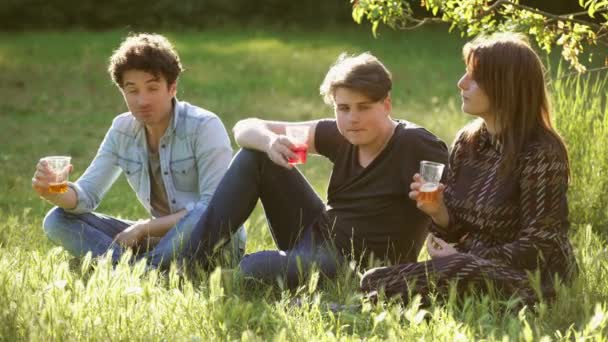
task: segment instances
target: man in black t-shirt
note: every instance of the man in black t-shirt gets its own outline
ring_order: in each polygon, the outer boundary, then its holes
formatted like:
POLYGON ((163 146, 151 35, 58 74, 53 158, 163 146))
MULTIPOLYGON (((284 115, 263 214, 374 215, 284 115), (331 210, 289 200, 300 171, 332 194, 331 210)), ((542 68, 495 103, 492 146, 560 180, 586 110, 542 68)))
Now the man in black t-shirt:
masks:
POLYGON ((279 250, 258 252, 246 255, 240 263, 240 269, 246 275, 270 282, 282 276, 289 286, 296 286, 313 263, 329 278, 335 276, 337 268, 344 260, 363 261, 372 255, 396 263, 415 261, 426 237, 429 220, 408 197, 409 185, 422 160, 447 163, 447 146, 427 130, 408 122, 393 120, 390 92, 392 85, 390 73, 378 59, 368 53, 352 57, 341 55, 335 65, 330 68, 320 89, 325 101, 335 109, 335 119, 293 123, 248 119, 239 122, 234 128, 236 140, 243 148, 235 157, 195 229, 184 257, 208 262, 210 255, 204 253, 221 245, 249 216, 260 198, 271 232, 279 250), (306 180, 289 162, 296 157, 294 140, 286 136, 286 127, 305 126, 309 129, 307 144, 308 153, 323 155, 333 162, 333 168, 328 189, 328 201, 325 205, 306 180))

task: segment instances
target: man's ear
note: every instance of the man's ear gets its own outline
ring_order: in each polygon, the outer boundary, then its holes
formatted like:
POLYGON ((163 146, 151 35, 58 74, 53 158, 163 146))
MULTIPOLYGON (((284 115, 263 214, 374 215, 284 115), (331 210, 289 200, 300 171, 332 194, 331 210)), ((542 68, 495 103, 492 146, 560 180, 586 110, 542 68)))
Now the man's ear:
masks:
POLYGON ((385 98, 383 101, 383 105, 388 116, 389 115, 392 113, 392 102, 390 94, 390 92, 385 98))
POLYGON ((171 97, 175 97, 177 92, 177 85, 178 81, 176 79, 173 83, 168 86, 169 88, 169 93, 173 96, 171 97))

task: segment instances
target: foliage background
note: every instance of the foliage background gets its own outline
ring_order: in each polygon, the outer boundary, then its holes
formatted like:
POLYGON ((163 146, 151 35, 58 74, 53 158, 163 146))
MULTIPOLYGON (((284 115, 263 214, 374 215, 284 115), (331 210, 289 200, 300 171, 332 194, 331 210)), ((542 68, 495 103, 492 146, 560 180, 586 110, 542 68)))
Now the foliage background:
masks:
MULTIPOLYGON (((257 1, 243 0, 157 0, 152 2, 145 0, 108 0, 104 1, 92 0, 3 0, 0 4, 0 29, 11 30, 34 29, 52 29, 83 28, 96 30, 125 27, 138 30, 146 30, 162 28, 197 29, 204 29, 227 25, 249 25, 260 23, 266 25, 312 27, 339 25, 352 25, 350 0, 300 0, 296 1, 274 0, 261 0, 257 1)), ((568 13, 579 8, 576 0, 528 0, 521 3, 556 13, 568 13)), ((416 0, 409 2, 420 3, 416 0)))

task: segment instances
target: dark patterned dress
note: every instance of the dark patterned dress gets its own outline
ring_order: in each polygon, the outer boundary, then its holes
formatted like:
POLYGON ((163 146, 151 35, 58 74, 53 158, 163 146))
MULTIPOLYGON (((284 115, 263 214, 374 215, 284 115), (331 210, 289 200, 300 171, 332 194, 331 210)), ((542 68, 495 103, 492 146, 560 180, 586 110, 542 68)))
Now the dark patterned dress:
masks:
POLYGON ((361 281, 361 290, 372 294, 383 288, 387 296, 401 295, 406 300, 409 294, 421 294, 424 299, 431 289, 438 293, 447 290, 449 282, 455 282, 459 293, 469 288, 485 289, 487 284, 491 284, 507 295, 518 295, 528 304, 539 300, 529 280, 531 274, 540 275, 540 289, 543 296, 549 298, 554 297, 554 283, 557 277, 568 284, 577 272, 577 266, 568 237, 569 226, 567 200, 568 175, 567 162, 561 152, 544 138, 538 136, 530 140, 525 149, 518 158, 516 168, 506 177, 498 177, 498 170, 502 157, 502 146, 483 127, 475 143, 468 143, 460 136, 454 144, 450 158, 444 196, 450 219, 447 229, 432 224, 429 231, 453 245, 459 253, 426 261, 372 269, 365 273, 361 281))

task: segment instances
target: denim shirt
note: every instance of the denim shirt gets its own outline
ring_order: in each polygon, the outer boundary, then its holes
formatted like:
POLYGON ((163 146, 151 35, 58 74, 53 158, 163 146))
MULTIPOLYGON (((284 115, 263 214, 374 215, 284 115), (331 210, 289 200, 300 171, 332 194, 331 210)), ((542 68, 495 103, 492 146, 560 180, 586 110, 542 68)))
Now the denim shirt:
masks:
MULTIPOLYGON (((227 132, 220 119, 213 113, 185 102, 174 99, 174 111, 169 125, 159 142, 159 154, 163 179, 171 213, 185 209, 189 212, 195 209, 206 208, 215 190, 226 171, 232 156, 232 150, 227 132)), ((77 181, 69 184, 76 192, 78 196, 77 207, 65 211, 77 214, 90 212, 94 210, 120 174, 124 172, 128 181, 144 208, 151 214, 152 210, 150 199, 150 178, 148 164, 148 150, 144 125, 137 121, 129 111, 116 117, 106 135, 93 161, 77 181)), ((237 234, 244 244, 245 231, 242 226, 237 234)))

